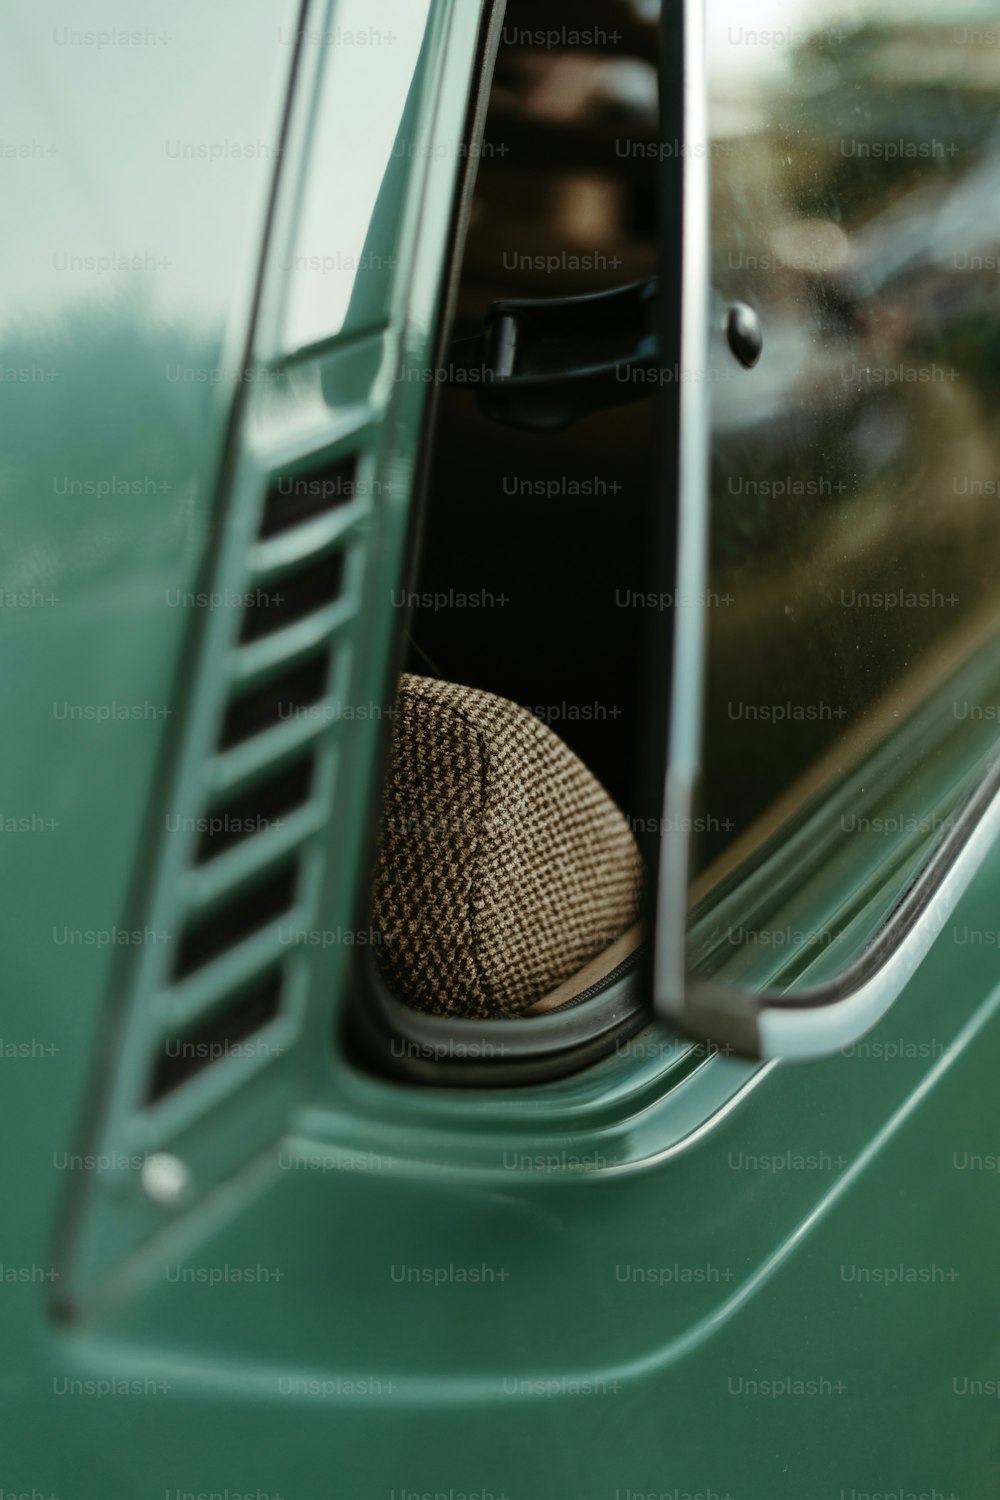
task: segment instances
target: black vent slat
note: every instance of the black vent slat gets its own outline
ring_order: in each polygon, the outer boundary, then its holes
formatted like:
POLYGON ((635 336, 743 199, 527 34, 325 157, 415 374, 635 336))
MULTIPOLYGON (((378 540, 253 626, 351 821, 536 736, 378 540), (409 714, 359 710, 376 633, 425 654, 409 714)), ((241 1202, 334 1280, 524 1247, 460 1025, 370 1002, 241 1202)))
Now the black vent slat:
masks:
POLYGON ((241 695, 230 702, 224 715, 219 738, 219 748, 224 751, 316 706, 326 694, 330 661, 328 653, 312 658, 303 665, 269 679, 265 684, 241 695))
POLYGON ((232 1051, 264 1029, 279 1013, 282 988, 281 970, 275 969, 232 999, 221 1011, 182 1034, 165 1039, 153 1069, 147 1093, 147 1103, 156 1103, 211 1065, 226 1058, 232 1051))
POLYGON ((294 903, 299 866, 293 863, 285 866, 265 880, 244 888, 190 923, 182 932, 174 966, 175 979, 182 979, 248 938, 290 910, 294 903))
POLYGON ((195 857, 196 863, 201 864, 243 841, 278 825, 287 816, 301 808, 310 796, 314 761, 310 758, 286 767, 233 798, 212 809, 204 819, 195 857))
POLYGON ((259 531, 260 539, 267 539, 327 513, 351 501, 357 492, 356 461, 352 458, 322 471, 296 476, 281 476, 267 493, 259 531))
POLYGON ((344 554, 340 552, 322 558, 285 575, 277 583, 258 587, 244 602, 241 641, 247 643, 286 627, 335 601, 341 593, 344 569, 344 554))

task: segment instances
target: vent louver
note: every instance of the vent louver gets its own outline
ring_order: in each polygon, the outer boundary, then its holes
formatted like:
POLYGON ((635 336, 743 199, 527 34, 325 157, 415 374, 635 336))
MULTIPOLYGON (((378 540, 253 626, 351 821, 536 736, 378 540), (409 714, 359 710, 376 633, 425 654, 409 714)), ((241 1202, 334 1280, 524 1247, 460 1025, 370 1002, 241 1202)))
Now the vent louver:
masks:
POLYGON ((241 642, 250 642, 287 627, 334 602, 340 595, 343 578, 343 556, 339 553, 331 557, 324 557, 308 566, 294 570, 249 594, 243 608, 241 642))
MULTIPOLYGON (((102 1152, 134 1162, 148 1151, 182 1147, 199 1189, 224 1176, 279 1134, 303 1065, 305 998, 317 950, 303 940, 317 920, 355 625, 372 486, 356 482, 368 428, 358 431, 351 454, 324 466, 307 456, 277 475, 251 466, 237 480, 232 513, 247 529, 221 552, 211 598, 227 601, 195 619, 202 631, 189 731, 170 807, 149 923, 165 940, 145 949, 139 959, 125 1065, 112 1096, 102 1152)), ((83 1259, 103 1264, 155 1229, 157 1208, 137 1192, 109 1200, 113 1230, 95 1231, 83 1259)))
MULTIPOLYGON (((263 683, 237 684, 225 697, 214 748, 215 759, 223 761, 222 794, 209 800, 197 824, 199 836, 191 851, 190 865, 196 872, 238 852, 246 856, 235 863, 222 888, 210 887, 205 910, 191 914, 178 937, 172 980, 183 981, 294 912, 301 872, 295 856, 274 866, 269 854, 285 854, 282 835, 298 819, 301 827, 296 849, 300 856, 317 819, 306 816, 318 787, 321 751, 315 743, 291 760, 280 750, 245 772, 224 770, 226 750, 246 745, 280 724, 301 725, 303 710, 320 706, 331 679, 331 646, 302 660, 295 625, 308 627, 343 596, 347 550, 343 525, 317 534, 313 525, 319 518, 349 517, 348 503, 357 491, 357 460, 351 456, 327 468, 273 479, 266 490, 250 555, 250 586, 242 592, 236 636, 237 651, 279 635, 285 643, 282 658, 263 683), (304 541, 289 554, 268 552, 268 543, 280 545, 298 532, 304 541)), ((334 704, 314 719, 318 728, 335 716, 334 704)))
POLYGON ((309 798, 313 772, 313 760, 307 759, 284 768, 214 808, 204 820, 195 854, 196 863, 205 863, 255 834, 280 826, 291 814, 305 805, 309 798))
POLYGON ((357 490, 356 467, 349 459, 321 474, 283 477, 269 489, 265 501, 259 532, 260 539, 267 539, 332 511, 354 499, 357 490))
POLYGON ((148 1103, 156 1103, 209 1066, 232 1055, 260 1033, 278 1015, 281 993, 281 970, 273 970, 259 981, 240 993, 218 1014, 175 1037, 164 1039, 160 1056, 156 1062, 149 1086, 148 1103))
POLYGON ((177 950, 174 977, 181 980, 208 964, 270 923, 286 915, 294 904, 296 869, 294 865, 287 865, 264 880, 243 886, 225 901, 190 923, 184 930, 177 950))
POLYGON ((272 677, 260 686, 234 697, 226 708, 219 736, 218 749, 223 752, 280 724, 306 714, 320 704, 326 693, 330 675, 329 654, 322 654, 272 677))

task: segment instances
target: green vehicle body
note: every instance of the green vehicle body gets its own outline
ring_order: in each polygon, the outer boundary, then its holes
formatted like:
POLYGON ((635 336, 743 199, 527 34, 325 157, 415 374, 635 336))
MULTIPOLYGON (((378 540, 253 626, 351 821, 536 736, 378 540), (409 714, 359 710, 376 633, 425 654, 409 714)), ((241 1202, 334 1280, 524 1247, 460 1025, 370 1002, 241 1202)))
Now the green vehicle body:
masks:
MULTIPOLYGON (((433 363, 480 15, 471 0, 415 2, 420 32, 381 102, 413 149, 388 161, 364 240, 379 269, 360 272, 339 320, 301 344, 291 283, 310 184, 332 194, 365 142, 323 128, 332 71, 347 60, 346 6, 236 3, 173 7, 162 33, 115 6, 53 4, 13 7, 13 31, 42 73, 4 58, 10 129, 29 154, 5 159, 7 315, 0 352, 5 553, 2 889, 7 961, 3 1031, 3 1427, 0 1491, 83 1499, 163 1493, 316 1497, 676 1497, 809 1500, 875 1492, 985 1498, 1000 1472, 1000 1344, 990 1303, 1000 1206, 994 1091, 1000 1056, 998 949, 961 935, 995 930, 1000 849, 987 858, 954 917, 881 1025, 849 1055, 787 1068, 721 1055, 651 1024, 592 1068, 533 1088, 448 1090, 377 1078, 351 1060, 339 1031, 353 954, 347 942, 288 945, 273 923, 184 988, 169 968, 187 925, 292 856, 304 871, 287 928, 331 934, 357 931, 385 725, 332 713, 278 726, 266 750, 216 748, 226 706, 278 668, 273 641, 239 646, 230 601, 304 566, 288 538, 258 536, 260 510, 276 474, 324 472, 357 454, 358 495, 308 530, 309 559, 344 558, 337 598, 283 633, 282 653, 331 649, 326 704, 386 703, 392 691, 395 609, 431 391, 419 374, 433 363), (163 1036, 284 959, 292 998, 269 1027, 270 1050, 206 1070, 159 1102, 147 1082, 163 1036), (190 830, 222 800, 311 744, 321 769, 306 808, 275 834, 236 847, 210 874, 192 867, 190 830), (188 1172, 175 1195, 149 1193, 149 1156, 176 1157, 188 1172), (89 29, 146 33, 140 42, 57 41, 89 29)), ((860 934, 890 904, 895 850, 876 868, 840 863, 768 916, 775 930, 849 906, 860 934)), ((963 740, 926 766, 919 788, 929 814, 948 805, 983 746, 963 740)), ((364 25, 389 32, 399 7, 369 0, 364 25)), ((773 944, 760 960, 777 976, 784 956, 773 944)))

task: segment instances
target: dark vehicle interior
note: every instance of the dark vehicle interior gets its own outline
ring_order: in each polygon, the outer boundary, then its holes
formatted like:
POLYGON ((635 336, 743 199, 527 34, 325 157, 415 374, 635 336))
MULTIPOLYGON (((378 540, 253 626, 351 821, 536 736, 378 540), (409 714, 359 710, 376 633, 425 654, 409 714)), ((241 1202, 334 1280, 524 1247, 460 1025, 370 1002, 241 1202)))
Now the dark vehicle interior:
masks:
POLYGON ((632 5, 594 7, 578 48, 548 46, 543 7, 517 3, 507 7, 467 218, 456 235, 450 338, 440 379, 415 572, 403 600, 409 626, 375 883, 376 963, 393 994, 418 1011, 455 1019, 536 1016, 571 1008, 637 962, 645 881, 632 822, 637 806, 637 745, 648 572, 646 537, 657 456, 656 400, 651 387, 612 392, 610 406, 540 427, 495 417, 471 375, 449 353, 477 336, 495 303, 587 297, 650 281, 658 266, 658 15, 643 22, 632 5), (482 802, 462 782, 462 757, 484 764, 482 802))
MULTIPOLYGON (((654 466, 654 400, 649 397, 594 414, 559 430, 535 432, 496 422, 483 412, 473 389, 456 385, 441 390, 407 669, 490 690, 526 707, 554 728, 628 811, 632 791, 641 619, 633 598, 644 591, 642 540, 654 466), (463 593, 482 605, 452 602, 463 593)), ((541 28, 537 5, 508 6, 457 293, 454 337, 475 332, 492 303, 506 299, 568 297, 611 289, 655 275, 657 262, 657 163, 641 149, 655 145, 658 119, 655 22, 635 33, 636 52, 603 55, 590 46, 559 52, 517 43, 541 28)))

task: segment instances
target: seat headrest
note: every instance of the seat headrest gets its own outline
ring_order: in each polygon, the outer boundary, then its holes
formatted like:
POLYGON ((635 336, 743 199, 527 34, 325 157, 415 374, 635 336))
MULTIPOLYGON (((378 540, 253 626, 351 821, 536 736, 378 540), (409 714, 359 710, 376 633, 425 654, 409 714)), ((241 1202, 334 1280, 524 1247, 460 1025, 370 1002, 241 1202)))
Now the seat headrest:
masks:
POLYGON ((488 692, 408 674, 400 679, 379 840, 373 921, 380 938, 375 950, 383 977, 396 995, 421 1012, 479 1018, 522 1013, 612 944, 636 922, 644 884, 641 856, 624 814, 594 776, 552 730, 524 708, 488 692))

